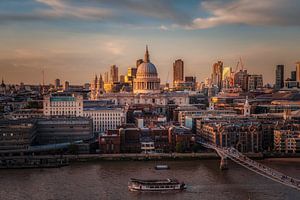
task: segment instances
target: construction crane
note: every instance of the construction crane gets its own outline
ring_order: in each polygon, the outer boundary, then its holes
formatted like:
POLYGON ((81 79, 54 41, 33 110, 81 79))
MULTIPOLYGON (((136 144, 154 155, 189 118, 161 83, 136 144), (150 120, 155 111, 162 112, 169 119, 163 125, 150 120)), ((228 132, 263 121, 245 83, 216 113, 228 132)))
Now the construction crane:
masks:
POLYGON ((235 83, 234 82, 234 77, 237 72, 242 71, 243 71, 244 67, 244 64, 241 57, 239 57, 239 59, 237 63, 236 67, 234 71, 232 71, 230 81, 230 86, 233 87, 234 87, 235 83))
POLYGON ((240 70, 243 70, 244 68, 244 64, 241 57, 240 57, 237 63, 236 68, 234 72, 235 73, 236 73, 240 70))

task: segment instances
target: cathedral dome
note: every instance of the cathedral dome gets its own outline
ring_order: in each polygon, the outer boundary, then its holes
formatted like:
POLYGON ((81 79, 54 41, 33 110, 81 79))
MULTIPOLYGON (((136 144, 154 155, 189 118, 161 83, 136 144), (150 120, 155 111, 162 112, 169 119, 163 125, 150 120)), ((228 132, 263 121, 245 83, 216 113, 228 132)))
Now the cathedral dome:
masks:
POLYGON ((155 65, 150 62, 144 62, 140 64, 137 69, 137 73, 136 76, 141 77, 151 77, 155 76, 156 78, 157 74, 157 71, 155 65))
POLYGON ((133 85, 133 89, 134 93, 144 93, 142 94, 151 93, 159 93, 160 91, 160 80, 158 77, 157 69, 156 69, 155 65, 150 62, 148 48, 146 45, 146 51, 144 61, 137 68, 136 78, 134 80, 133 85))

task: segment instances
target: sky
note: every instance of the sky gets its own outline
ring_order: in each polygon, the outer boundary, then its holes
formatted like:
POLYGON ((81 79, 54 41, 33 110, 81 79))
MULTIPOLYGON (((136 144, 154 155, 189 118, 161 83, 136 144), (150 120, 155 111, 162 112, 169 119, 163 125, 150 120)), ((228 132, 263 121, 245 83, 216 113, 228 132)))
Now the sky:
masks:
POLYGON ((125 74, 128 67, 134 67, 136 60, 144 57, 145 45, 149 46, 150 58, 152 63, 156 65, 162 83, 172 82, 172 64, 175 59, 183 59, 185 64, 185 76, 197 76, 197 81, 201 81, 210 76, 213 63, 219 60, 223 61, 224 65, 235 69, 240 56, 245 67, 251 74, 263 74, 265 83, 273 83, 275 76, 275 67, 279 64, 285 64, 285 78, 290 77, 290 71, 294 70, 296 62, 300 60, 300 0, 294 0, 127 0, 4 0, 0 0, 0 75, 6 83, 18 83, 37 84, 42 83, 42 71, 45 71, 45 83, 53 83, 57 77, 63 81, 68 80, 72 84, 81 84, 90 82, 94 75, 108 71, 111 65, 116 64, 119 68, 119 74, 125 74))

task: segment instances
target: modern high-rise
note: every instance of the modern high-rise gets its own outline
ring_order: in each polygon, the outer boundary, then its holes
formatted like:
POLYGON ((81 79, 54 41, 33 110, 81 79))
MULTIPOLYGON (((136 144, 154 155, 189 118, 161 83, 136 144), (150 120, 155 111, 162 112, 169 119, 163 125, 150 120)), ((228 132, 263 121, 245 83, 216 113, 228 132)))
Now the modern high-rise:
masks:
POLYGON ((112 65, 110 68, 110 82, 114 83, 112 82, 118 82, 118 67, 116 65, 112 65))
POLYGON ((300 61, 296 63, 296 81, 300 82, 300 61))
POLYGON ((127 71, 127 75, 125 77, 125 81, 126 83, 130 83, 132 86, 134 78, 136 78, 137 68, 131 67, 129 67, 127 71))
POLYGON ((223 80, 223 88, 229 88, 233 86, 232 68, 230 67, 224 67, 223 70, 222 78, 223 80))
POLYGON ((120 75, 120 83, 125 83, 125 76, 124 75, 120 75))
POLYGON ((109 83, 109 72, 105 72, 104 75, 104 83, 109 83))
POLYGON ((60 79, 55 79, 54 85, 56 89, 60 87, 60 79))
POLYGON ((127 76, 134 77, 135 78, 136 77, 137 69, 138 68, 129 67, 127 71, 127 76))
POLYGON ((240 87, 243 91, 247 91, 248 89, 248 74, 247 70, 241 70, 236 73, 235 72, 234 79, 234 86, 236 87, 240 87))
POLYGON ((280 89, 284 87, 284 65, 277 65, 276 67, 275 82, 275 89, 279 90, 280 89))
POLYGON ((291 71, 291 81, 296 81, 296 71, 291 71))
POLYGON ((263 76, 261 75, 249 75, 248 78, 248 91, 256 90, 256 89, 264 87, 263 86, 263 76))
POLYGON ((70 85, 68 81, 65 81, 64 87, 64 91, 68 91, 69 89, 69 85, 70 85))
POLYGON ((221 61, 219 61, 213 64, 212 80, 212 83, 217 86, 218 86, 219 90, 223 89, 222 88, 223 74, 223 62, 221 61))
POLYGON ((174 63, 173 64, 173 86, 177 85, 176 84, 176 83, 183 82, 184 80, 184 64, 183 60, 179 59, 177 61, 176 59, 174 63))

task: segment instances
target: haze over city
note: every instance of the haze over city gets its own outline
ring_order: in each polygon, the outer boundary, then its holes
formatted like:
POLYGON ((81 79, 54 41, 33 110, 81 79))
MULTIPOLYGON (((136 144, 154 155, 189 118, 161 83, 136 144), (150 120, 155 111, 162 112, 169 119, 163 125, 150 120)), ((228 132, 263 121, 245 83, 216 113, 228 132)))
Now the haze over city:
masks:
POLYGON ((273 69, 278 64, 284 64, 287 75, 299 59, 300 26, 299 17, 300 2, 296 0, 268 0, 204 1, 192 0, 186 1, 168 0, 164 1, 154 0, 150 1, 122 0, 118 1, 100 0, 81 1, 77 0, 30 0, 26 1, 18 0, 7 0, 0 3, 0 67, 1 75, 7 83, 18 83, 22 82, 36 84, 42 82, 42 70, 45 70, 45 83, 52 82, 57 77, 75 84, 82 84, 89 81, 95 73, 100 74, 114 64, 118 65, 120 73, 125 73, 128 67, 134 67, 136 59, 143 58, 146 43, 150 46, 151 59, 156 65, 162 83, 172 82, 172 64, 174 60, 180 58, 184 60, 186 73, 195 75, 200 82, 210 76, 212 64, 218 60, 222 60, 225 66, 235 67, 241 56, 246 68, 253 73, 263 74, 265 83, 273 83, 274 77, 273 69))
POLYGON ((0 200, 39 200, 48 199, 97 200, 101 199, 210 200, 214 199, 225 200, 239 199, 274 200, 279 199, 300 200, 300 36, 300 0, 294 0, 0 0, 0 200))

